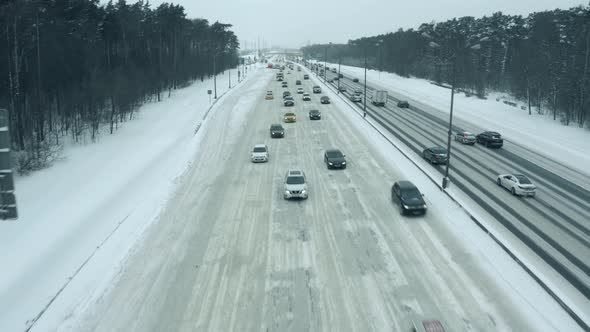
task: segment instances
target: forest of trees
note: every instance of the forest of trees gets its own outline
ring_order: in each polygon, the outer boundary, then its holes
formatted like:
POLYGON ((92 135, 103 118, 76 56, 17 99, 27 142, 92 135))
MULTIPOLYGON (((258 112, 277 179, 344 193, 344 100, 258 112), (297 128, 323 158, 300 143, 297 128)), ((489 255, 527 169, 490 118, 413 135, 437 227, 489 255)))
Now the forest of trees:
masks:
POLYGON ((401 30, 383 35, 362 38, 338 45, 313 45, 302 48, 304 56, 324 60, 327 54, 328 62, 340 62, 347 65, 362 66, 362 59, 365 55, 370 68, 391 72, 404 76, 412 76, 428 79, 441 84, 451 84, 455 75, 455 84, 463 91, 484 98, 489 90, 508 93, 528 104, 528 109, 539 112, 551 112, 554 118, 567 125, 574 123, 581 127, 590 125, 590 82, 589 78, 590 44, 590 5, 561 10, 546 11, 531 14, 527 17, 506 15, 498 13, 480 18, 464 17, 439 23, 424 23, 417 29, 401 30))
POLYGON ((132 118, 139 105, 148 101, 159 100, 174 89, 238 64, 238 39, 230 29, 231 25, 217 22, 210 24, 206 19, 188 19, 182 6, 165 3, 153 9, 146 0, 131 4, 120 0, 101 5, 98 0, 0 0, 0 104, 0 108, 8 109, 11 134, 17 170, 23 172, 44 167, 54 158, 65 136, 78 141, 88 138, 94 141, 104 128, 112 133, 120 123, 132 118))

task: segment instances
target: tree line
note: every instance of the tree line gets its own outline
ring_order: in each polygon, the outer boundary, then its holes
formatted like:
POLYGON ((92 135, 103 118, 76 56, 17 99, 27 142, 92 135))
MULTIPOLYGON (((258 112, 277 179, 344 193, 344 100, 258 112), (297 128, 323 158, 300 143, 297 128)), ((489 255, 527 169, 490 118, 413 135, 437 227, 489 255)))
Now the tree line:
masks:
POLYGON ((590 5, 532 13, 526 17, 515 15, 505 15, 500 12, 480 18, 468 17, 457 18, 439 23, 424 23, 417 29, 401 30, 391 33, 351 40, 346 44, 331 45, 319 44, 303 47, 304 56, 323 60, 327 56, 329 62, 340 62, 347 65, 362 66, 365 57, 370 68, 392 72, 406 77, 411 76, 428 79, 442 85, 455 84, 461 91, 484 98, 489 90, 509 93, 528 104, 529 115, 532 108, 538 112, 551 111, 554 120, 558 118, 566 125, 574 123, 581 127, 590 125, 590 82, 589 78, 590 52, 590 5))
POLYGON ((8 108, 12 142, 20 172, 44 167, 55 155, 65 136, 72 137, 76 142, 88 138, 95 140, 104 127, 112 134, 121 122, 132 119, 137 108, 145 102, 162 99, 162 95, 198 79, 213 75, 237 64, 239 43, 229 24, 217 23, 210 24, 206 19, 188 19, 183 6, 165 3, 153 8, 145 1, 130 3, 120 0, 101 5, 98 0, 1 0, 0 5, 0 100, 0 108, 8 108))

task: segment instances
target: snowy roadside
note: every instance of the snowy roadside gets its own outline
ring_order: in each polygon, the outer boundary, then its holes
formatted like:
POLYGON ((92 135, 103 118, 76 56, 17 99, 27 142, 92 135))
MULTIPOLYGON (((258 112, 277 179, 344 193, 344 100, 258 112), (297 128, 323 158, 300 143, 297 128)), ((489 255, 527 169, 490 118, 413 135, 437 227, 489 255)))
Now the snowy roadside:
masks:
MULTIPOLYGON (((554 299, 517 264, 495 241, 472 221, 467 213, 442 192, 439 187, 430 179, 435 179, 439 184, 443 177, 433 172, 428 172, 428 177, 415 165, 419 165, 423 169, 427 169, 421 160, 392 135, 371 120, 362 121, 362 112, 334 92, 333 88, 327 89, 315 74, 309 77, 323 88, 332 101, 357 128, 364 135, 381 151, 383 157, 402 171, 407 179, 415 183, 425 195, 429 208, 429 213, 433 213, 443 217, 447 229, 463 242, 464 248, 473 248, 473 254, 477 257, 481 267, 493 277, 512 303, 521 310, 523 315, 536 331, 577 331, 581 329, 554 299), (400 150, 394 148, 389 141, 393 142, 400 150), (381 134, 373 127, 380 128, 381 134)), ((586 322, 590 320, 580 303, 567 298, 569 304, 586 322)), ((498 236, 493 225, 478 215, 482 222, 498 236)), ((546 273, 541 269, 533 269, 542 277, 546 277, 546 273)), ((504 244, 517 251, 511 244, 500 237, 504 244)), ((465 204, 470 213, 476 209, 465 204)), ((519 257, 526 262, 528 261, 523 256, 519 257)), ((544 282, 552 283, 545 278, 544 282)))
MULTIPOLYGON (((590 156, 586 151, 590 150, 590 131, 575 125, 565 126, 560 123, 558 118, 556 122, 548 115, 538 115, 535 111, 529 116, 528 111, 496 101, 497 97, 501 99, 506 94, 490 93, 487 100, 482 100, 475 97, 467 97, 462 93, 456 93, 454 104, 454 117, 473 124, 475 128, 463 128, 478 134, 477 130, 490 130, 500 132, 506 140, 526 147, 542 155, 548 156, 570 167, 590 176, 590 156)), ((407 78, 391 73, 367 70, 367 83, 408 97, 411 104, 416 102, 427 105, 442 113, 448 114, 450 101, 450 90, 433 84, 426 80, 415 78, 407 78)), ((347 78, 356 77, 363 83, 364 68, 355 67, 342 65, 340 70, 347 78)), ((327 63, 330 68, 339 64, 327 63)))
MULTIPOLYGON (((113 135, 104 135, 97 144, 67 147, 66 158, 50 168, 16 180, 20 217, 18 221, 0 223, 0 264, 4 270, 0 277, 0 331, 23 331, 33 327, 39 330, 52 330, 83 298, 104 290, 97 289, 103 280, 113 277, 118 271, 110 271, 125 256, 149 225, 154 222, 176 184, 178 178, 190 164, 202 135, 197 129, 203 122, 210 105, 207 89, 213 89, 213 80, 198 81, 183 89, 173 92, 173 96, 160 102, 143 105, 135 120, 126 123, 113 135), (37 320, 50 304, 51 315, 45 316, 36 324, 37 320)), ((228 84, 218 84, 218 96, 228 91, 228 84)), ((245 81, 256 76, 257 66, 253 66, 245 81)), ((224 81, 228 77, 220 73, 217 80, 224 81)), ((238 77, 234 68, 232 78, 238 77)))

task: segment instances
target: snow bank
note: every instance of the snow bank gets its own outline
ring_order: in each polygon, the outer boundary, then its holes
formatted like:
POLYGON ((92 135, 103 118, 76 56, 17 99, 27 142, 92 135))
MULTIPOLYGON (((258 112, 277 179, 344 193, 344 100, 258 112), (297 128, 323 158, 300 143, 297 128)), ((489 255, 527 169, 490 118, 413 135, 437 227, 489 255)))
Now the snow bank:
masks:
MULTIPOLYGON (((200 134, 195 135, 210 106, 207 90, 213 88, 213 79, 198 81, 186 88, 174 92, 172 98, 143 106, 134 120, 126 123, 113 135, 103 135, 97 144, 68 146, 65 151, 65 158, 50 168, 16 180, 16 191, 20 216, 18 221, 0 223, 0 313, 0 331, 22 331, 31 326, 67 284, 69 297, 59 299, 60 306, 52 305, 52 320, 34 328, 52 330, 77 304, 90 290, 103 291, 96 288, 100 279, 109 274, 112 266, 118 266, 112 259, 123 259, 145 229, 153 222, 175 186, 175 179, 183 173, 196 151, 200 134), (93 270, 76 275, 89 258, 93 261, 93 270), (69 283, 76 276, 76 283, 69 283)), ((227 72, 216 77, 222 83, 217 85, 219 95, 228 91, 227 72)), ((257 66, 251 66, 246 81, 256 74, 257 66)), ((237 83, 237 70, 232 69, 233 86, 237 83)))

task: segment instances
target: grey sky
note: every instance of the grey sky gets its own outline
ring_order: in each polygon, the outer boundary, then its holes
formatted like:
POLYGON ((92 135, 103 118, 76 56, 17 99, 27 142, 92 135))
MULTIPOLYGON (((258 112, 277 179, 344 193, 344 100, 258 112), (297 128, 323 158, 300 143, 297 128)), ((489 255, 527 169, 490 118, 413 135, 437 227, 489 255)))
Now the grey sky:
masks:
POLYGON ((499 11, 508 14, 517 14, 526 15, 532 12, 558 8, 564 9, 583 4, 587 4, 589 0, 418 0, 408 0, 404 1, 388 0, 301 0, 293 2, 262 0, 151 0, 152 5, 156 6, 163 2, 171 2, 182 5, 190 18, 205 18, 212 22, 217 21, 233 24, 233 30, 242 43, 241 47, 245 46, 244 41, 253 45, 259 37, 266 42, 267 47, 271 45, 297 48, 310 43, 344 43, 351 39, 395 31, 399 29, 417 28, 421 23, 433 21, 443 21, 454 17, 471 16, 479 17, 499 11))

